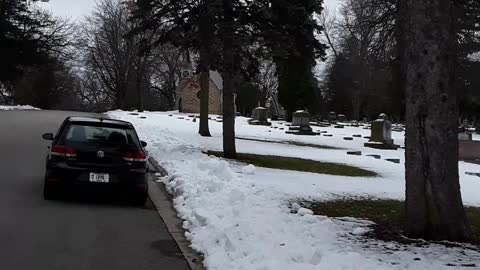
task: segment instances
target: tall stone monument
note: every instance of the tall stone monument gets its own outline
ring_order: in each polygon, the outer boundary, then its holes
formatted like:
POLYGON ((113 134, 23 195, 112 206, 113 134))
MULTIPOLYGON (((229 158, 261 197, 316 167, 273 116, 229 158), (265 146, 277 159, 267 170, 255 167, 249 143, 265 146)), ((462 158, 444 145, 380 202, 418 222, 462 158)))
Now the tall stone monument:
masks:
POLYGON ((369 142, 365 143, 364 146, 372 148, 390 150, 395 150, 399 148, 399 145, 395 145, 393 140, 391 136, 392 132, 392 123, 388 120, 388 116, 383 113, 379 115, 377 120, 371 122, 371 134, 369 142))
POLYGON ((336 121, 336 116, 337 116, 335 112, 329 112, 328 117, 328 118, 330 122, 331 123, 335 123, 336 121))
POLYGON ((319 135, 319 133, 318 132, 314 132, 311 126, 310 125, 310 113, 306 111, 300 110, 293 113, 293 116, 292 125, 286 133, 288 134, 301 135, 319 135))
POLYGON ((253 118, 248 121, 250 125, 256 125, 271 126, 271 124, 272 123, 268 122, 268 111, 266 108, 262 107, 258 107, 254 109, 253 108, 252 115, 253 118))

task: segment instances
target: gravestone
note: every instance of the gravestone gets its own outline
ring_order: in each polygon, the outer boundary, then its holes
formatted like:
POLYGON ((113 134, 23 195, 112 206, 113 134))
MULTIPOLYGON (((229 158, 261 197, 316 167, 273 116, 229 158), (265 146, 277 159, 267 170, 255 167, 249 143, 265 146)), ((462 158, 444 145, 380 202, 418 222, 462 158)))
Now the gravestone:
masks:
POLYGON ((470 133, 458 133, 458 140, 461 141, 471 141, 472 139, 472 134, 470 133))
POLYGON ((388 116, 383 113, 379 115, 377 120, 371 122, 371 134, 369 142, 365 143, 364 146, 372 148, 388 150, 395 150, 399 148, 399 146, 394 144, 392 137, 391 139, 392 129, 392 123, 388 120, 388 116))
POLYGON ((337 115, 337 121, 340 122, 345 122, 346 120, 346 116, 344 114, 341 114, 337 115))
POLYGON ((332 123, 336 121, 336 113, 334 112, 330 112, 328 116, 329 121, 332 123))
POLYGON ((301 110, 294 112, 293 115, 292 126, 309 126, 310 124, 310 115, 307 111, 301 110))
POLYGON ((288 131, 286 131, 287 134, 302 135, 318 135, 321 134, 317 132, 313 132, 313 130, 310 125, 310 113, 307 113, 309 112, 302 110, 300 110, 293 113, 292 124, 288 131))
POLYGON ((272 123, 268 122, 268 111, 266 108, 262 107, 258 107, 252 110, 252 119, 251 119, 247 122, 251 125, 256 125, 271 126, 271 124, 272 123))

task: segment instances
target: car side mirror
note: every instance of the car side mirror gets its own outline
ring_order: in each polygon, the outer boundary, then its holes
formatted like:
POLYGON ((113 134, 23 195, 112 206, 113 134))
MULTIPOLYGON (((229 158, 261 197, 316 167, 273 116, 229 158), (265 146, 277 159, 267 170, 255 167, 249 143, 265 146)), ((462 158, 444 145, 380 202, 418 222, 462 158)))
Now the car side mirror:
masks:
POLYGON ((54 135, 51 133, 46 133, 42 135, 42 138, 46 140, 49 140, 50 141, 54 139, 54 135))
POLYGON ((147 145, 148 144, 144 141, 141 141, 141 145, 142 147, 146 147, 147 145))

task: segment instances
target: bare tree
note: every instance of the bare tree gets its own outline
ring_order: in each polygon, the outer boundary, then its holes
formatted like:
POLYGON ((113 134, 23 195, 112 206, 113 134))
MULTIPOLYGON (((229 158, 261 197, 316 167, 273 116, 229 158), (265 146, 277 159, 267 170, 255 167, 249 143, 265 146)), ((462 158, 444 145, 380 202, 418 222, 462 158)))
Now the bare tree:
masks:
POLYGON ((259 90, 259 100, 260 106, 266 106, 266 102, 270 97, 274 98, 277 94, 278 88, 278 78, 276 74, 276 67, 273 61, 268 60, 262 62, 259 68, 259 72, 254 79, 254 81, 257 86, 259 90))
POLYGON ((322 34, 333 53, 336 57, 338 57, 337 46, 336 41, 337 43, 339 39, 338 34, 338 24, 337 19, 335 13, 331 13, 329 9, 325 7, 323 11, 320 15, 317 14, 316 16, 320 23, 320 24, 323 28, 322 34))
POLYGON ((126 96, 129 85, 134 77, 135 73, 135 62, 137 55, 137 43, 131 38, 125 38, 125 34, 131 30, 131 22, 128 21, 129 10, 117 0, 103 0, 97 3, 96 11, 88 18, 83 30, 83 38, 82 43, 87 51, 85 58, 86 63, 90 66, 90 70, 99 83, 100 91, 113 100, 118 108, 126 109, 126 96))
POLYGON ((150 89, 157 93, 167 101, 168 110, 173 110, 175 106, 176 93, 176 89, 180 80, 181 74, 181 65, 185 60, 184 55, 180 49, 176 48, 170 44, 165 44, 155 48, 153 51, 153 60, 150 89))
POLYGON ((395 26, 391 10, 395 10, 395 5, 389 0, 385 1, 375 0, 345 0, 340 10, 342 16, 336 23, 333 18, 329 18, 328 12, 319 18, 325 29, 325 38, 331 46, 335 56, 334 60, 348 67, 348 83, 343 83, 342 87, 349 88, 340 90, 346 92, 351 106, 351 118, 359 120, 362 106, 366 108, 365 99, 378 95, 391 76, 385 69, 392 62, 396 43, 394 37, 395 26), (378 74, 384 74, 383 81, 378 81, 378 74))
POLYGON ((371 64, 370 51, 377 35, 377 30, 373 25, 364 23, 366 19, 371 17, 377 11, 370 9, 369 0, 346 0, 341 10, 343 18, 341 25, 344 32, 343 43, 349 53, 351 61, 354 67, 354 80, 353 89, 351 89, 351 100, 353 111, 352 119, 360 120, 360 109, 367 95, 368 90, 368 83, 371 79, 371 64))
POLYGON ((456 33, 453 0, 431 0, 427 1, 409 0, 400 2, 400 14, 401 42, 405 47, 402 56, 402 69, 405 75, 405 89, 407 101, 406 116, 407 127, 406 140, 406 230, 407 236, 438 240, 465 241, 472 237, 466 218, 461 196, 458 173, 458 125, 457 120, 458 112, 455 80, 456 60, 456 33))

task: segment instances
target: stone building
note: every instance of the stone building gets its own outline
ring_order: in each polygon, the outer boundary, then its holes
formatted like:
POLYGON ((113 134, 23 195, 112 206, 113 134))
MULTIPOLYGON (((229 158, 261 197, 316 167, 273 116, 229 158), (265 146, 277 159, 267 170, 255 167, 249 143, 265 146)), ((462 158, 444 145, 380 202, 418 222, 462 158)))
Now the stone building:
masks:
MULTIPOLYGON (((176 91, 176 107, 180 112, 189 113, 200 113, 200 74, 194 74, 192 69, 188 68, 182 69, 182 77, 176 91)), ((209 114, 222 114, 222 99, 223 81, 221 76, 218 72, 210 71, 209 105, 209 114)))

